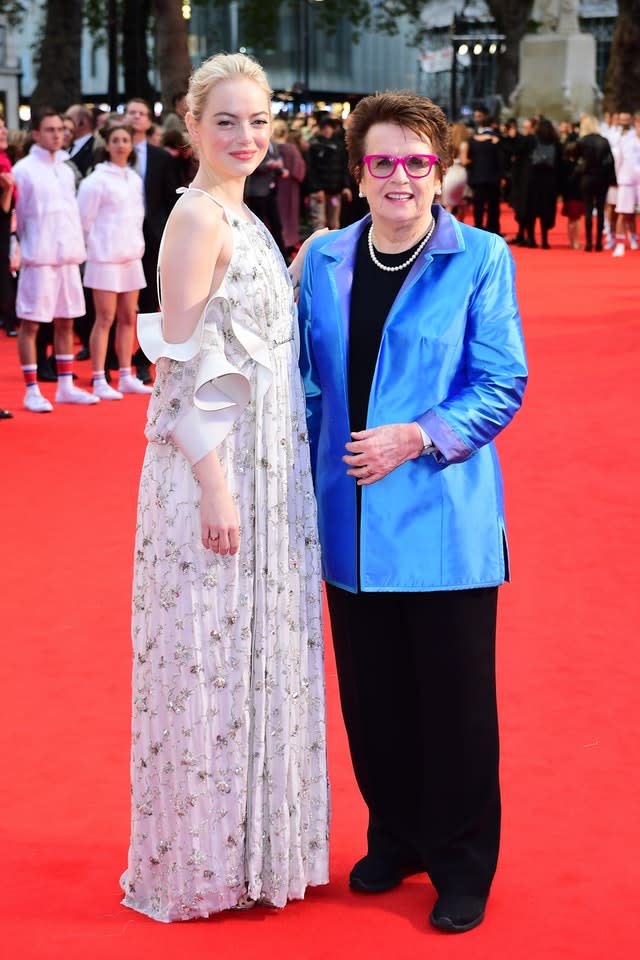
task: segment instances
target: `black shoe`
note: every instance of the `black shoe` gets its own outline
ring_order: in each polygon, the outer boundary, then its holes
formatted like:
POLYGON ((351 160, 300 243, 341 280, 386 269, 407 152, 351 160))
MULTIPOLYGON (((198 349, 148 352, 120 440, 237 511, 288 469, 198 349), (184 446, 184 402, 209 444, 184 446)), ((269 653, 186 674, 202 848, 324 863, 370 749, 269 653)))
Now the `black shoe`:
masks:
POLYGON ((149 364, 138 364, 136 368, 136 375, 139 380, 144 384, 150 384, 152 381, 149 364))
POLYGON ((405 877, 425 871, 423 866, 417 862, 405 865, 401 867, 391 865, 379 856, 368 854, 355 864, 349 876, 349 885, 352 890, 362 893, 373 894, 386 892, 398 886, 405 877))
POLYGON ((90 353, 87 347, 83 347, 75 354, 75 360, 81 362, 90 359, 90 353))
POLYGON ((509 245, 523 246, 525 245, 525 241, 523 237, 517 236, 508 241, 509 245))
POLYGON ((13 414, 8 410, 2 409, 0 409, 0 420, 9 419, 13 418, 13 414))
POLYGON ((433 926, 446 932, 456 933, 465 932, 477 926, 483 921, 485 912, 486 898, 472 895, 449 894, 441 896, 436 903, 430 915, 429 920, 433 926))
POLYGON ((587 252, 592 252, 592 245, 590 244, 586 244, 584 248, 584 251, 587 252))
POLYGON ((602 252, 603 248, 602 244, 600 243, 596 243, 595 247, 595 251, 598 252, 602 252))
POLYGON ((40 382, 57 382, 57 376, 49 363, 37 368, 37 380, 40 382))
POLYGON ((550 247, 549 243, 545 241, 541 244, 541 248, 544 249, 550 249, 550 247))

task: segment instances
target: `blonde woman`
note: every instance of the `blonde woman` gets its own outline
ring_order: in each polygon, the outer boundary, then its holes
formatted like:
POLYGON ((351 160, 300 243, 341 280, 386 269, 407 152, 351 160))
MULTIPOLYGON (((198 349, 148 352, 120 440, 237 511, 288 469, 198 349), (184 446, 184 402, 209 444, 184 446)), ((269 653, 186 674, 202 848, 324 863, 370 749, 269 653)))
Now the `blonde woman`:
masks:
POLYGON ((151 318, 140 329, 141 346, 158 367, 146 430, 148 444, 140 483, 133 592, 133 678, 132 825, 128 867, 122 879, 125 905, 164 922, 207 916, 220 911, 266 903, 278 907, 304 896, 308 886, 328 882, 328 820, 319 549, 302 389, 294 341, 296 315, 291 280, 272 238, 243 202, 245 180, 265 157, 271 132, 270 88, 261 66, 242 54, 212 56, 190 79, 186 124, 200 161, 197 176, 170 213, 160 260, 163 321, 151 318))

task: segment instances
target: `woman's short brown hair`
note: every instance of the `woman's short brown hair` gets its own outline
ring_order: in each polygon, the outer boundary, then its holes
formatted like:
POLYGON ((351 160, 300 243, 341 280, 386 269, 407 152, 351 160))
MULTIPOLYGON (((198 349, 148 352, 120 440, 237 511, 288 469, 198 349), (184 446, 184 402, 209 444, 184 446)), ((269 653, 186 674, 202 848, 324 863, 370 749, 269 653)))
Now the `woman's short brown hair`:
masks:
POLYGON ((443 111, 429 99, 407 90, 385 92, 366 97, 359 102, 351 114, 346 137, 350 170, 356 181, 360 181, 362 170, 362 159, 365 154, 365 139, 371 127, 379 123, 392 123, 409 129, 420 137, 427 137, 440 159, 439 165, 441 179, 451 162, 451 140, 449 126, 443 111))

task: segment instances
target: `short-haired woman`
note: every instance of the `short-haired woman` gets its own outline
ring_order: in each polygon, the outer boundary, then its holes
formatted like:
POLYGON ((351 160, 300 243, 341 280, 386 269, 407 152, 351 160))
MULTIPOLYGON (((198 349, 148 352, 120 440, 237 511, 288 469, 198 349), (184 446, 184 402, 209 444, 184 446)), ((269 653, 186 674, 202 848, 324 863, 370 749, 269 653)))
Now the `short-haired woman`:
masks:
POLYGON ((502 237, 459 223, 436 202, 451 151, 445 114, 429 100, 409 92, 390 92, 363 99, 353 113, 347 139, 350 167, 372 213, 353 225, 312 242, 305 262, 300 299, 301 350, 323 559, 343 712, 357 781, 369 811, 368 852, 351 870, 351 888, 372 895, 395 887, 409 874, 426 870, 439 895, 430 922, 442 929, 460 933, 481 923, 498 856, 500 805, 494 651, 498 586, 508 577, 502 486, 494 440, 519 408, 526 381, 525 355, 515 296, 512 259, 502 237))

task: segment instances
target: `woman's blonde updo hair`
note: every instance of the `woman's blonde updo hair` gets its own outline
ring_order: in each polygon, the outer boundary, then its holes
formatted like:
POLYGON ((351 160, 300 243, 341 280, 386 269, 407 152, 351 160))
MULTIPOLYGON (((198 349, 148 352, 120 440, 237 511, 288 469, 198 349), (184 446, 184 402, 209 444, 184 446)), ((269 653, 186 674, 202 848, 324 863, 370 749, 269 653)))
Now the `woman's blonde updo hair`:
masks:
POLYGON ((207 98, 212 87, 220 81, 242 77, 251 80, 261 87, 270 101, 273 93, 264 70, 257 61, 247 55, 239 53, 229 54, 220 53, 214 55, 208 59, 191 75, 186 99, 188 110, 197 122, 201 120, 207 98))

